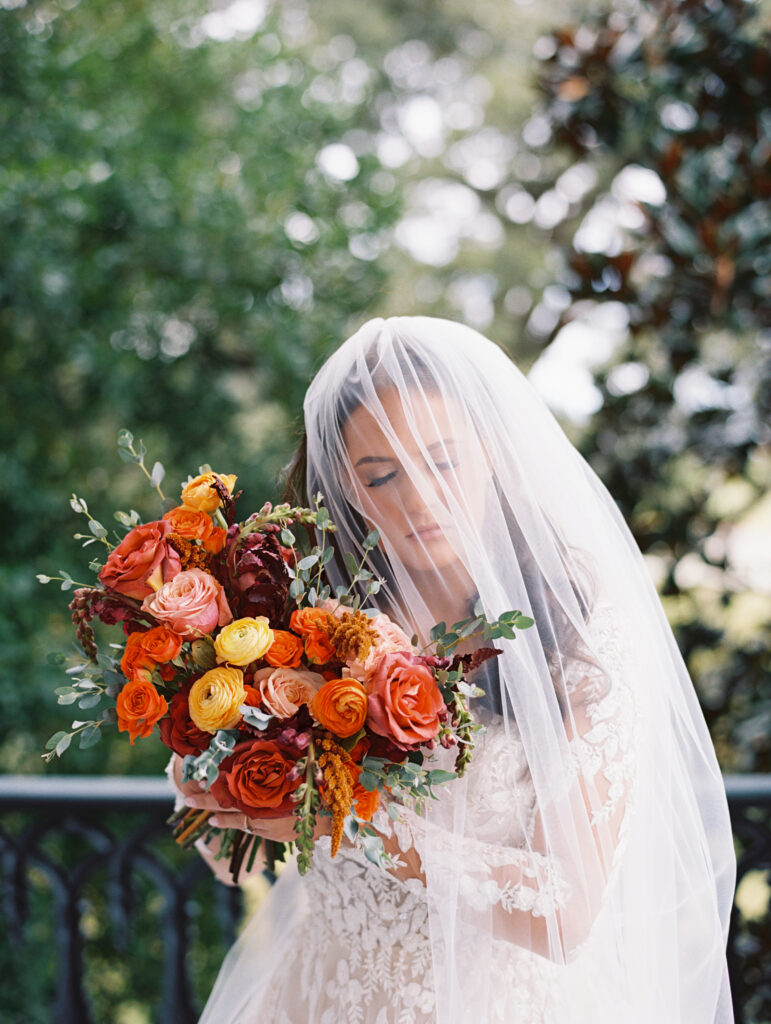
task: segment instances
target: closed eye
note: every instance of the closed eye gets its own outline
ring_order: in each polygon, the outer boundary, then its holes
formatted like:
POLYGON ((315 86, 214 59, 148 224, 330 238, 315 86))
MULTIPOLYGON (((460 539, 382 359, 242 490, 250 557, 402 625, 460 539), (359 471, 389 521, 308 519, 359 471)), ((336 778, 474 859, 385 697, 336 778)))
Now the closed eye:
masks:
POLYGON ((396 469, 390 473, 384 476, 373 479, 370 483, 366 484, 367 487, 378 487, 386 483, 396 475, 397 471, 396 469))

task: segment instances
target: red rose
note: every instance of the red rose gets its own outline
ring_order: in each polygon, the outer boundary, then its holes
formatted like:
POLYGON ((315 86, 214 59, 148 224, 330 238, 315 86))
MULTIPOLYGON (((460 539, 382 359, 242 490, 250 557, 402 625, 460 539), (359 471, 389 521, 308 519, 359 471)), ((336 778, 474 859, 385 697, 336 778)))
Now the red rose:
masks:
POLYGON ((169 703, 169 715, 161 719, 159 725, 161 738, 164 744, 180 756, 199 754, 208 747, 212 737, 210 733, 200 730, 193 722, 189 715, 188 702, 188 695, 193 683, 191 680, 178 692, 171 699, 169 703))
POLYGON ((155 521, 133 528, 109 555, 99 577, 103 585, 129 597, 141 600, 151 594, 164 583, 172 579, 181 569, 180 555, 166 540, 172 532, 170 523, 162 521, 155 521))
POLYGON ((369 692, 367 725, 376 733, 406 748, 422 744, 434 737, 440 728, 439 714, 444 710, 445 705, 433 674, 420 658, 407 652, 398 651, 384 655, 373 674, 369 692))
POLYGON ((251 818, 276 818, 291 814, 295 808, 290 797, 299 784, 301 779, 290 779, 289 774, 297 759, 297 751, 275 740, 257 740, 244 741, 236 745, 233 753, 222 762, 217 779, 212 783, 210 791, 220 805, 226 808, 236 808, 251 818))

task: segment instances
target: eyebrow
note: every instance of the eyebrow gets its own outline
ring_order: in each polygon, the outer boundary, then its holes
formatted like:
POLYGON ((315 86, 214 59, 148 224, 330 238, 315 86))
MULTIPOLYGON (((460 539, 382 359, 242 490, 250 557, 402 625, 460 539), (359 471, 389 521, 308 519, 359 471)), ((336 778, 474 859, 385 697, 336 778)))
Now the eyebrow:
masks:
MULTIPOLYGON (((356 462, 355 469, 364 464, 389 462, 393 462, 397 461, 394 457, 378 456, 369 455, 363 457, 356 462)), ((439 440, 427 446, 429 451, 441 445, 445 447, 456 444, 453 438, 439 440)))

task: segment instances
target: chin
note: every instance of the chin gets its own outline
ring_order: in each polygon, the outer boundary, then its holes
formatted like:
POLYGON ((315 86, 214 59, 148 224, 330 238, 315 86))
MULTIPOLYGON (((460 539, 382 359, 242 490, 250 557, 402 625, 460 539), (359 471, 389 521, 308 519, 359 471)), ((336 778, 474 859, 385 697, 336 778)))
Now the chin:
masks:
POLYGON ((457 563, 459 559, 456 550, 445 542, 428 545, 425 550, 416 543, 413 545, 408 542, 397 552, 398 558, 402 561, 406 568, 422 572, 441 571, 457 563))

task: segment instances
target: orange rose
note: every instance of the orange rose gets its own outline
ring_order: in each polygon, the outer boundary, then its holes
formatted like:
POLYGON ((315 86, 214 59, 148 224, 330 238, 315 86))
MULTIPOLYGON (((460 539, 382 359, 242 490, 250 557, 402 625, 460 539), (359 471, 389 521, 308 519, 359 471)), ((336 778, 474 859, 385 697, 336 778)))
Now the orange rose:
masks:
POLYGON ((297 757, 297 751, 277 740, 256 740, 243 741, 236 745, 232 754, 222 762, 218 775, 209 790, 221 806, 240 810, 249 817, 260 818, 273 818, 291 815, 295 806, 291 800, 291 795, 300 783, 300 778, 294 776, 293 770, 297 757))
POLYGON ((139 637, 139 644, 156 663, 163 664, 171 661, 179 655, 182 645, 182 638, 176 633, 164 625, 151 628, 147 632, 131 634, 139 637))
POLYGON ((265 655, 265 661, 273 667, 296 668, 300 666, 304 648, 302 640, 293 633, 285 630, 273 630, 274 638, 273 643, 265 655))
POLYGON ((161 520, 134 527, 109 554, 99 577, 103 585, 129 597, 140 600, 150 595, 164 583, 172 580, 181 569, 181 561, 178 553, 169 542, 171 526, 161 520))
POLYGON ((137 679, 125 685, 118 696, 116 703, 119 731, 129 731, 131 746, 137 737, 142 738, 149 736, 155 723, 165 715, 168 709, 167 701, 149 681, 137 679))
POLYGON ((358 818, 368 821, 370 821, 372 817, 379 807, 380 799, 378 790, 373 791, 369 791, 359 784, 359 777, 362 771, 362 766, 355 764, 351 766, 354 783, 353 790, 353 800, 355 804, 355 811, 358 818))
POLYGON ((367 717, 368 709, 367 695, 361 683, 350 678, 338 678, 325 683, 314 697, 311 706, 311 711, 319 723, 338 737, 345 738, 353 735, 363 727, 367 717))
POLYGON ((226 536, 226 530, 216 527, 209 514, 199 509, 187 507, 183 505, 175 508, 164 514, 163 519, 169 522, 174 533, 185 539, 193 541, 200 540, 207 551, 215 554, 222 550, 226 536))
POLYGON ((309 607, 295 610, 290 617, 290 629, 303 637, 306 656, 311 663, 324 664, 334 658, 335 652, 327 635, 326 628, 331 618, 327 612, 319 608, 309 607))
POLYGON ((129 635, 124 653, 121 660, 121 669, 125 677, 130 681, 141 680, 149 681, 156 666, 156 662, 145 649, 142 642, 144 636, 143 632, 134 632, 129 635))

